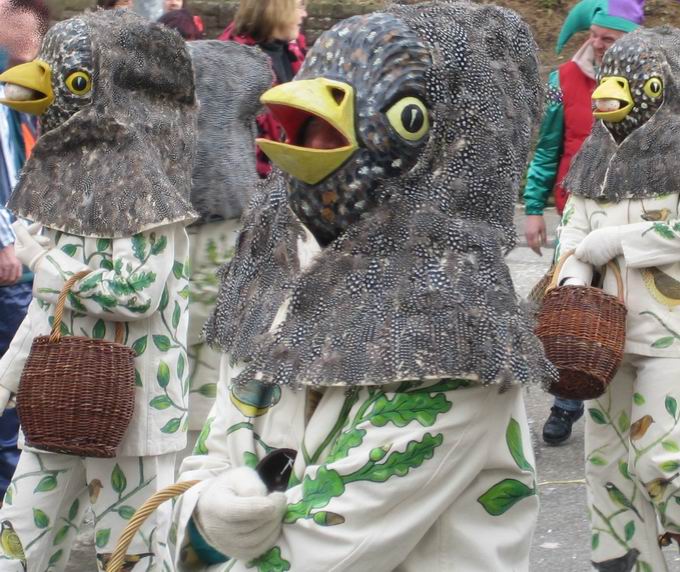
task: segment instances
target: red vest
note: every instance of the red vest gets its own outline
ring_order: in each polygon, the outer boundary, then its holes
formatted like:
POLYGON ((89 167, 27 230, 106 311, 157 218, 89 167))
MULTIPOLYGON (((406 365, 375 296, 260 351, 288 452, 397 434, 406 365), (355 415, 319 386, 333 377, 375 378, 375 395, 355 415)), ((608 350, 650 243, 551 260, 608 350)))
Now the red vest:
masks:
POLYGON ((584 141, 590 134, 594 121, 591 96, 596 86, 595 80, 585 75, 574 61, 570 61, 559 67, 559 76, 560 86, 563 96, 564 123, 563 148, 561 159, 558 167, 554 192, 557 212, 561 214, 568 197, 566 190, 562 186, 562 182, 568 171, 572 159, 579 150, 584 141))

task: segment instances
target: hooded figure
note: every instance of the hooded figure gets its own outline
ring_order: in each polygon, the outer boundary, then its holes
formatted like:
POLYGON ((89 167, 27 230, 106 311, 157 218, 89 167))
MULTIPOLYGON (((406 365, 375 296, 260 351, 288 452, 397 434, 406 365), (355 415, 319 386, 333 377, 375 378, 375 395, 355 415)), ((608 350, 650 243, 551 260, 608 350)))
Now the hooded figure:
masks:
POLYGON ((199 107, 197 130, 197 147, 191 176, 191 202, 201 218, 189 227, 191 271, 188 339, 187 343, 190 386, 190 430, 200 430, 204 424, 214 400, 219 368, 220 354, 202 341, 201 332, 206 321, 214 309, 219 284, 216 271, 232 258, 239 227, 239 218, 258 180, 255 155, 255 117, 261 108, 259 96, 272 85, 272 70, 267 56, 257 48, 221 41, 207 40, 187 43, 195 72, 196 91, 199 107))
MULTIPOLYGON (((16 392, 33 337, 50 333, 57 298, 67 279, 79 271, 90 271, 70 290, 62 323, 62 334, 113 340, 117 323, 123 324, 123 343, 135 349, 135 413, 114 459, 90 459, 25 448, 1 509, 2 535, 13 533, 12 549, 0 561, 0 570, 65 570, 73 540, 88 504, 95 514, 96 547, 100 563, 104 564, 118 536, 137 506, 155 491, 174 481, 174 454, 186 445, 188 377, 186 348, 189 244, 184 226, 197 218, 190 205, 190 176, 194 150, 196 112, 193 69, 184 41, 175 33, 124 10, 85 14, 57 24, 47 33, 36 61, 8 70, 0 79, 6 83, 4 103, 20 110, 43 114, 43 129, 9 204, 14 213, 36 222, 29 229, 16 222, 17 255, 35 274, 32 304, 7 353, 0 362, 0 393, 3 409, 11 392, 16 392)), ((168 558, 165 542, 169 517, 162 510, 140 529, 131 549, 150 570, 160 570, 168 558)), ((97 415, 83 405, 82 416, 97 415)))
POLYGON ((181 479, 205 479, 184 495, 176 509, 179 570, 231 560, 224 570, 434 570, 528 570, 529 547, 537 506, 533 464, 520 383, 549 381, 553 373, 516 298, 502 254, 514 244, 513 203, 525 163, 531 130, 540 110, 540 91, 535 45, 526 25, 512 12, 491 6, 439 1, 350 18, 320 36, 295 80, 269 90, 262 99, 286 129, 287 141, 259 143, 284 172, 277 170, 250 203, 234 259, 223 273, 218 307, 207 328, 209 339, 225 350, 215 408, 197 444, 197 455, 184 460, 181 479))
MULTIPOLYGON (((524 228, 528 246, 541 256, 541 247, 547 245, 547 231, 543 213, 552 194, 557 214, 561 215, 568 198, 564 182, 572 161, 591 131, 593 124, 591 96, 596 87, 595 78, 605 52, 618 39, 643 23, 643 3, 639 0, 583 0, 572 7, 564 22, 556 48, 557 53, 561 53, 566 42, 577 32, 589 31, 588 37, 568 62, 562 64, 549 75, 544 113, 534 154, 527 173, 527 179, 523 194, 525 214, 524 228)), ((573 423, 584 414, 583 402, 579 400, 556 398, 543 428, 543 438, 546 443, 557 446, 570 438, 573 423)))
MULTIPOLYGON (((575 248, 575 256, 567 261, 559 278, 564 283, 590 284, 593 268, 614 260, 624 276, 623 297, 628 311, 624 361, 606 394, 589 407, 590 418, 586 420, 587 479, 593 530, 593 561, 600 570, 610 562, 628 559, 630 570, 636 562, 641 569, 667 570, 663 557, 656 540, 657 518, 661 524, 665 544, 680 534, 680 483, 677 478, 680 465, 677 393, 677 380, 680 373, 680 319, 676 311, 680 301, 680 248, 679 178, 675 164, 680 148, 677 135, 680 124, 680 103, 677 79, 680 72, 680 31, 669 27, 635 31, 616 42, 605 55, 600 72, 599 85, 593 95, 597 123, 572 166, 565 183, 572 196, 563 216, 560 240, 562 253, 575 248)), ((603 289, 617 294, 616 281, 607 273, 603 289)))

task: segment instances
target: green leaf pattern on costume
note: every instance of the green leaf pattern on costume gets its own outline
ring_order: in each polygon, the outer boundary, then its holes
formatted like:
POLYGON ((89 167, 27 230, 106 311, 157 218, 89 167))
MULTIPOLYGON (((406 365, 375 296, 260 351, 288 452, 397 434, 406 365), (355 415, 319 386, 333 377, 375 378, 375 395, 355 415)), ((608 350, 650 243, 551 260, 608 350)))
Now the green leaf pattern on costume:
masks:
POLYGON ((536 495, 535 470, 526 458, 524 451, 521 427, 518 421, 511 417, 506 429, 506 442, 509 452, 518 468, 531 474, 534 482, 529 486, 519 480, 508 478, 496 483, 487 490, 477 499, 487 513, 493 516, 501 516, 519 502, 524 499, 536 495))
MULTIPOLYGON (((226 234, 221 234, 213 238, 209 238, 205 243, 204 252, 198 257, 205 260, 208 264, 203 264, 194 268, 191 274, 190 290, 186 292, 192 303, 197 303, 212 307, 216 301, 220 283, 215 270, 233 258, 235 249, 226 234)), ((173 270, 177 273, 187 272, 187 269, 178 268, 173 270)))
MULTIPOLYGON (((676 441, 677 426, 680 421, 677 399, 671 395, 651 396, 637 391, 632 394, 629 402, 622 404, 612 398, 612 393, 608 392, 599 398, 590 402, 589 421, 595 424, 597 432, 602 435, 594 443, 602 443, 587 452, 586 459, 592 466, 591 481, 601 488, 599 495, 595 495, 590 505, 591 523, 593 531, 593 561, 603 561, 611 552, 599 554, 598 550, 613 543, 625 553, 640 545, 635 540, 637 535, 646 534, 645 526, 641 526, 640 504, 653 503, 663 528, 672 532, 680 532, 680 527, 672 522, 667 513, 668 505, 673 502, 677 491, 676 486, 669 486, 680 470, 680 459, 676 458, 680 450, 680 444, 676 441), (641 480, 638 464, 648 463, 656 456, 663 460, 655 461, 660 474, 658 478, 641 480), (617 473, 611 473, 607 467, 615 462, 618 467, 617 473), (597 479, 598 472, 606 470, 606 478, 597 479), (647 490, 647 497, 641 496, 643 488, 647 490), (604 537, 609 541, 605 544, 601 542, 604 537)), ((643 560, 636 560, 635 572, 652 571, 648 563, 643 560)))
POLYGON ((517 503, 525 498, 533 496, 537 493, 535 489, 515 479, 504 479, 494 485, 479 497, 478 501, 491 516, 500 516, 512 508, 517 503))
POLYGON ((249 563, 248 564, 248 568, 257 568, 257 572, 288 572, 291 568, 291 564, 282 557, 280 548, 275 546, 258 558, 249 563))
POLYGON ((396 392, 386 392, 375 387, 361 393, 367 398, 362 402, 358 402, 359 392, 355 390, 347 396, 338 422, 325 442, 312 457, 317 458, 326 447, 330 447, 326 461, 327 465, 321 465, 314 475, 305 475, 302 484, 302 497, 300 501, 290 504, 284 517, 284 523, 290 524, 302 519, 310 519, 320 526, 332 526, 344 523, 344 517, 334 512, 317 510, 327 506, 333 499, 343 495, 347 486, 357 482, 369 482, 382 483, 394 477, 403 477, 433 457, 436 449, 443 443, 443 434, 425 433, 420 440, 411 440, 402 451, 393 450, 390 443, 368 450, 366 462, 351 473, 341 473, 328 465, 349 455, 350 451, 362 446, 369 426, 379 428, 389 425, 401 428, 411 424, 426 427, 434 425, 439 415, 448 412, 453 405, 444 392, 460 386, 451 379, 427 386, 417 383, 403 383, 396 392))

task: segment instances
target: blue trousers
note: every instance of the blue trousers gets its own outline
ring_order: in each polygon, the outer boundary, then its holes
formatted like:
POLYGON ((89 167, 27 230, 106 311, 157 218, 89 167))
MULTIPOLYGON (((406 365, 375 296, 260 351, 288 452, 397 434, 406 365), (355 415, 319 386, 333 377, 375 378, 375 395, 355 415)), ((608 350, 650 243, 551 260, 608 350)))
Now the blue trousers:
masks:
POLYGON ((554 401, 554 405, 563 409, 570 412, 575 412, 580 411, 583 407, 583 401, 578 400, 566 399, 556 397, 554 401))
MULTIPOLYGON (((19 326, 25 317, 28 306, 32 298, 32 283, 28 282, 9 286, 0 286, 0 357, 6 352, 19 326)), ((4 497, 5 492, 10 483, 19 459, 20 452, 17 446, 19 423, 16 409, 7 409, 0 419, 0 498, 4 497)))

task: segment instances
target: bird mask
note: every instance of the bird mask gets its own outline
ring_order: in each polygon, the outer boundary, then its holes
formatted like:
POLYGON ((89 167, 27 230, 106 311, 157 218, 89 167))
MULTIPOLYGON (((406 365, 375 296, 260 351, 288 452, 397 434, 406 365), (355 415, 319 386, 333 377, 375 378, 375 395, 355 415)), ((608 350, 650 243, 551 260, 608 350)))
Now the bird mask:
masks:
POLYGON ((99 237, 129 236, 152 227, 196 218, 189 201, 191 165, 194 153, 196 112, 193 71, 185 43, 178 34, 160 25, 149 22, 126 9, 89 13, 58 23, 48 31, 36 61, 12 68, 0 76, 0 81, 6 82, 5 99, 0 102, 18 110, 41 115, 42 131, 8 205, 15 214, 76 235, 99 237))
POLYGON ((258 48, 235 43, 213 40, 188 42, 195 74, 196 94, 199 104, 197 138, 197 147, 192 173, 191 202, 204 220, 238 218, 258 180, 255 158, 255 116, 261 109, 259 98, 273 83, 270 59, 258 48))
POLYGON ((352 17, 319 37, 295 81, 274 88, 262 97, 286 128, 287 141, 261 145, 286 173, 275 171, 247 211, 235 258, 223 272, 217 307, 206 330, 208 340, 247 364, 237 381, 257 380, 279 384, 376 385, 405 380, 460 378, 503 385, 546 381, 554 375, 518 301, 502 253, 514 240, 513 212, 520 179, 526 164, 531 130, 540 113, 541 94, 535 45, 527 26, 513 11, 465 2, 436 1, 412 6, 394 4, 384 12, 352 17), (325 246, 302 271, 295 255, 297 244, 305 240, 301 223, 325 246), (276 329, 268 330, 283 303, 276 329))
POLYGON ((599 84, 592 96, 596 121, 591 134, 575 158, 565 181, 566 188, 574 194, 611 201, 618 201, 625 198, 645 198, 677 192, 677 158, 680 153, 680 140, 676 137, 680 126, 680 93, 677 79, 680 73, 680 30, 668 27, 648 29, 640 29, 619 39, 605 54, 599 74, 599 84))

